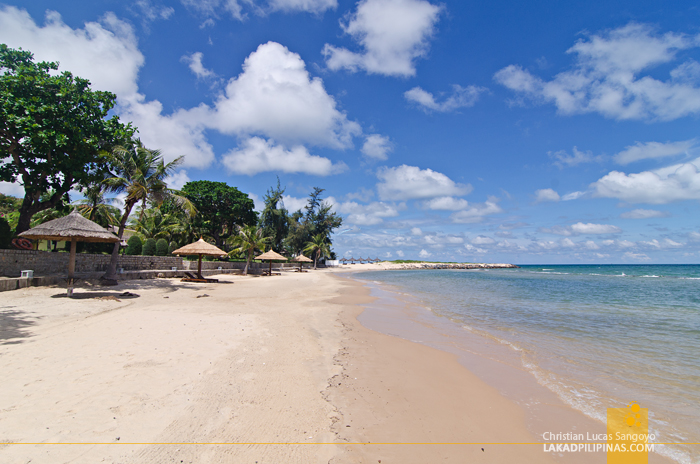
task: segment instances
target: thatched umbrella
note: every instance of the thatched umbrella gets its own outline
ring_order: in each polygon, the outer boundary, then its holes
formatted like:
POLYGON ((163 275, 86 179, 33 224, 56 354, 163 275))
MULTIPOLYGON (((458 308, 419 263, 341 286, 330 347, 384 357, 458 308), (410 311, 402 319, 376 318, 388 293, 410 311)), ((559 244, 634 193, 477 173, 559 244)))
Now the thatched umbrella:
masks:
POLYGON ((19 235, 25 238, 37 240, 70 241, 71 243, 68 273, 68 295, 72 296, 75 277, 75 262, 77 241, 90 242, 105 242, 112 243, 120 241, 118 237, 89 219, 84 218, 75 208, 69 215, 46 222, 24 232, 19 235))
POLYGON ((257 260, 269 260, 269 274, 272 275, 271 272, 272 261, 287 261, 287 258, 277 253, 272 250, 264 253, 254 258, 257 260))
POLYGON ((293 261, 298 262, 300 266, 299 269, 300 273, 302 271, 303 263, 307 262, 310 263, 314 261, 303 255, 299 255, 293 259, 293 261))
POLYGON ((172 254, 180 256, 183 255, 198 255, 198 266, 197 277, 200 279, 204 279, 201 274, 201 263, 203 255, 221 257, 227 253, 217 247, 206 242, 201 237, 198 241, 184 246, 173 251, 172 254))

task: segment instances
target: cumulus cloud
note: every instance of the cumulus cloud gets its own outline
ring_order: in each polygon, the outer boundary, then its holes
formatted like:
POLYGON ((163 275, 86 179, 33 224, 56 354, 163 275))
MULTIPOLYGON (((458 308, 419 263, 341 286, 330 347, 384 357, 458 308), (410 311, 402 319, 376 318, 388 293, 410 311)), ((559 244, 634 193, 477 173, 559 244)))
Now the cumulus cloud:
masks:
POLYGON ((633 203, 665 204, 675 201, 700 199, 700 157, 690 162, 678 164, 654 170, 628 174, 616 171, 611 172, 590 186, 595 196, 600 197, 615 198, 633 203))
POLYGON ((419 87, 415 87, 404 93, 404 97, 409 101, 417 104, 423 111, 428 112, 434 111, 439 112, 449 112, 461 108, 474 106, 478 99, 480 94, 488 90, 487 88, 474 86, 462 87, 458 85, 454 85, 452 94, 438 104, 433 95, 419 87))
POLYGON ((360 204, 356 202, 344 202, 334 204, 334 209, 340 213, 346 215, 345 220, 349 223, 359 225, 375 225, 383 222, 383 218, 398 216, 400 211, 406 208, 405 204, 401 203, 397 205, 396 204, 381 202, 373 202, 366 205, 360 204))
POLYGON ((467 251, 473 253, 484 254, 488 252, 488 250, 482 248, 476 247, 470 244, 465 244, 464 247, 467 251))
POLYGON ((483 236, 480 235, 475 238, 471 240, 471 243, 475 245, 490 245, 495 243, 495 240, 489 237, 483 236))
POLYGON ((594 157, 591 151, 579 151, 575 145, 571 155, 564 150, 553 152, 548 152, 548 156, 554 160, 554 164, 560 168, 575 166, 584 163, 597 162, 602 160, 601 156, 594 157))
POLYGON ((455 211, 462 210, 468 207, 469 203, 465 200, 461 198, 456 198, 449 196, 439 197, 424 202, 424 206, 432 210, 440 210, 455 211))
POLYGON ((337 9, 337 0, 269 0, 269 6, 274 11, 294 12, 301 11, 319 14, 329 9, 337 9))
POLYGON ((348 167, 342 162, 334 164, 327 158, 311 155, 305 147, 297 146, 287 149, 271 140, 266 140, 259 137, 252 137, 242 142, 237 149, 231 150, 223 156, 222 161, 229 171, 237 174, 254 175, 261 172, 272 171, 278 171, 290 173, 303 173, 322 176, 326 176, 344 171, 348 167))
POLYGON ((189 177, 186 170, 181 170, 169 176, 166 180, 168 187, 173 189, 180 190, 186 183, 190 181, 189 177))
POLYGON ((377 184, 377 191, 381 200, 396 200, 425 199, 443 196, 459 196, 468 194, 472 189, 471 185, 466 185, 454 182, 444 174, 428 169, 423 170, 414 166, 401 165, 393 168, 385 167, 378 169, 377 176, 381 182, 377 184))
POLYGON ((306 143, 340 149, 352 147, 352 137, 361 133, 360 125, 348 120, 345 114, 338 110, 336 102, 325 90, 321 78, 311 78, 301 57, 278 43, 268 42, 260 46, 245 59, 242 73, 228 82, 224 93, 216 102, 208 124, 226 134, 260 134, 285 144, 306 143))
POLYGON ((536 203, 551 201, 556 202, 560 201, 560 197, 558 193, 549 187, 548 189, 540 189, 535 191, 536 203))
POLYGON ((299 198, 287 195, 283 195, 283 198, 282 198, 284 206, 289 212, 295 212, 301 210, 307 206, 308 202, 307 198, 299 198))
POLYGON ((491 197, 485 202, 481 204, 474 203, 469 205, 466 209, 453 213, 450 217, 454 223, 475 223, 482 222, 485 216, 502 212, 502 210, 497 203, 499 199, 491 197))
POLYGON ((370 158, 380 160, 385 160, 388 158, 388 154, 394 149, 388 137, 376 134, 372 134, 367 136, 361 150, 363 154, 370 158))
MULTIPOLYGON (((420 228, 416 227, 415 227, 411 229, 411 234, 415 236, 422 236, 423 234, 422 230, 420 228)), ((700 237, 700 234, 698 234, 699 235, 700 237)))
POLYGON ((308 12, 314 14, 320 14, 329 9, 333 9, 337 8, 337 0, 269 0, 265 1, 245 0, 181 0, 182 4, 188 8, 210 19, 218 17, 219 12, 223 12, 229 14, 234 18, 242 21, 247 18, 247 12, 249 11, 261 16, 278 11, 289 13, 302 12, 308 12))
POLYGON ((641 219, 658 218, 662 218, 669 217, 670 213, 662 211, 645 209, 637 209, 620 214, 620 217, 627 219, 641 219))
POLYGON ((430 257, 432 254, 424 249, 422 249, 419 253, 419 257, 424 259, 430 257))
POLYGON ((654 159, 663 157, 674 156, 687 153, 697 143, 697 139, 686 140, 685 141, 660 143, 658 142, 645 142, 647 143, 638 142, 634 145, 628 146, 622 151, 613 156, 614 160, 619 164, 625 165, 637 161, 645 159, 654 159))
POLYGON ((181 57, 181 61, 188 64, 189 69, 198 77, 196 78, 202 79, 215 76, 214 72, 210 70, 205 68, 202 62, 203 58, 203 52, 196 52, 189 55, 185 55, 181 57))
POLYGON ((667 80, 660 80, 648 75, 641 75, 644 71, 676 60, 676 52, 700 46, 700 36, 670 33, 659 35, 648 25, 631 23, 623 27, 591 35, 586 39, 580 40, 566 52, 577 57, 573 69, 557 74, 551 81, 545 81, 519 66, 511 65, 498 71, 494 77, 496 81, 521 95, 541 102, 552 103, 557 107, 559 113, 565 115, 596 112, 606 117, 621 120, 635 119, 658 120, 671 120, 700 113, 700 88, 696 86, 698 68, 693 61, 686 62, 672 70, 667 80))
POLYGON ((0 193, 7 195, 21 198, 24 197, 25 193, 23 185, 18 182, 8 182, 0 181, 0 193))
POLYGON ((537 230, 541 231, 539 232, 565 236, 580 235, 608 234, 619 233, 623 231, 617 226, 606 224, 599 224, 578 222, 578 223, 566 227, 556 226, 549 228, 541 228, 537 230))
POLYGON ((143 25, 147 28, 149 23, 158 20, 168 20, 175 12, 174 8, 151 4, 150 0, 136 0, 133 5, 138 10, 138 14, 142 19, 143 25))
POLYGON ((346 69, 353 72, 364 70, 370 73, 406 77, 415 75, 415 60, 427 54, 430 39, 434 33, 441 9, 425 0, 362 0, 357 4, 357 9, 345 24, 341 23, 343 30, 362 46, 362 52, 356 52, 326 44, 323 50, 328 68, 332 70, 346 69))
POLYGON ((561 201, 569 201, 577 199, 584 195, 585 195, 586 192, 576 191, 577 192, 572 192, 563 196, 561 199, 563 200, 561 201))

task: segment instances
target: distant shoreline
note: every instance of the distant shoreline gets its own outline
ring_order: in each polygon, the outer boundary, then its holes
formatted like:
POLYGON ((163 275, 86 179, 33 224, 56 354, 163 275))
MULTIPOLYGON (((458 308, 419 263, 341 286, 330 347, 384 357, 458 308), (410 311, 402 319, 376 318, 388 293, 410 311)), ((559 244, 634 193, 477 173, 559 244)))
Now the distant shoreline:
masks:
POLYGON ((411 270, 434 269, 511 269, 520 268, 517 265, 504 263, 432 263, 428 262, 412 263, 403 263, 381 262, 370 264, 361 264, 341 265, 331 269, 336 269, 345 271, 368 270, 411 270))

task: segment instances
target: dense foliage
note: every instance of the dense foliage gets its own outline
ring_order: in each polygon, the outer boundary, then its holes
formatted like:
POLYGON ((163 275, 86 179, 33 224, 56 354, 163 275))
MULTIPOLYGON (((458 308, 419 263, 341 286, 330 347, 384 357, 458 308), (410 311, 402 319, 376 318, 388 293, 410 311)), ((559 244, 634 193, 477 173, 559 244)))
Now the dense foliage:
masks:
POLYGON ((142 255, 145 256, 155 256, 157 247, 156 246, 156 240, 152 238, 148 238, 144 243, 142 249, 142 255))
POLYGON ((103 175, 104 166, 100 161, 99 153, 132 137, 133 129, 128 125, 123 125, 116 116, 107 119, 108 113, 114 105, 116 97, 113 93, 91 90, 89 81, 75 76, 68 72, 56 73, 59 64, 46 62, 35 63, 31 52, 12 49, 0 43, 0 69, 3 73, 0 78, 0 180, 8 182, 20 181, 26 193, 20 207, 16 234, 29 229, 32 216, 39 212, 56 206, 77 183, 88 185, 99 181, 103 175), (42 200, 42 195, 53 191, 50 197, 42 200))
POLYGON ((193 203, 199 213, 195 218, 193 226, 212 238, 216 245, 220 247, 228 237, 235 234, 237 227, 257 224, 257 216, 254 210, 254 202, 246 194, 241 192, 235 187, 229 186, 225 183, 202 180, 188 182, 183 187, 181 191, 185 197, 193 203))
POLYGON ((132 235, 127 242, 127 246, 125 252, 126 255, 136 256, 137 255, 141 255, 143 246, 142 241, 138 235, 132 235))
POLYGON ((167 240, 161 238, 156 241, 156 250, 155 255, 158 256, 167 256, 168 254, 168 248, 169 248, 167 240))
POLYGON ((0 217, 0 249, 5 249, 10 248, 10 244, 12 239, 12 230, 8 222, 4 217, 0 217))

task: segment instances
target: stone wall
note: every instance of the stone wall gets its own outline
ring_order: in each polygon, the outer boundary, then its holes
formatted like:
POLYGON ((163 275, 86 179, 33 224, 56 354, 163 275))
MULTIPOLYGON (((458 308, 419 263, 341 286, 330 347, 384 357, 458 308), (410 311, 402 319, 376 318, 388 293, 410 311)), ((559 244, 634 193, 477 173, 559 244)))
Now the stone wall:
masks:
MULTIPOLYGON (((62 275, 67 273, 69 257, 69 252, 53 252, 26 250, 0 250, 0 276, 13 277, 20 277, 22 270, 33 270, 36 276, 62 275)), ((118 270, 123 268, 124 272, 133 271, 156 270, 170 270, 175 267, 179 270, 197 270, 197 261, 185 261, 182 257, 164 256, 132 256, 120 255, 117 266, 118 270)), ((105 272, 110 262, 110 255, 100 254, 89 254, 77 253, 76 258, 76 274, 88 274, 105 272)), ((246 262, 202 261, 202 270, 217 270, 220 266, 223 270, 244 269, 246 262)), ((250 263, 250 270, 268 268, 269 263, 250 263)), ((273 263, 273 268, 298 266, 298 264, 286 263, 273 263)))
MULTIPOLYGON (((0 250, 0 275, 10 277, 19 277, 22 270, 33 270, 35 275, 39 276, 57 274, 65 274, 68 268, 69 252, 51 252, 27 250, 0 250)), ((182 258, 169 256, 165 257, 149 256, 124 256, 120 255, 117 268, 122 268, 126 271, 149 270, 168 270, 175 266, 179 269, 184 269, 182 258)), ((76 273, 88 273, 105 272, 110 262, 110 255, 100 254, 88 254, 78 253, 76 257, 76 273)))

